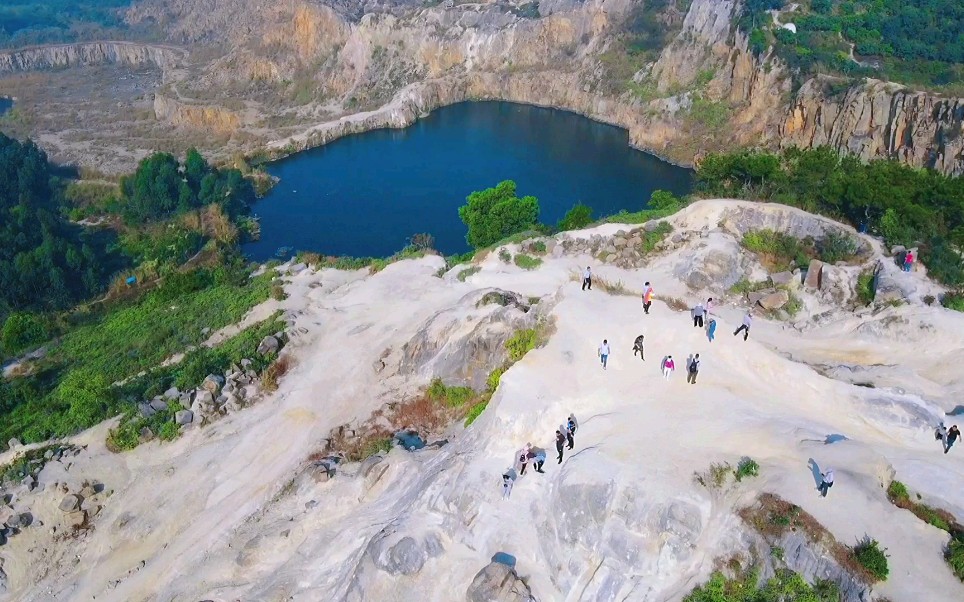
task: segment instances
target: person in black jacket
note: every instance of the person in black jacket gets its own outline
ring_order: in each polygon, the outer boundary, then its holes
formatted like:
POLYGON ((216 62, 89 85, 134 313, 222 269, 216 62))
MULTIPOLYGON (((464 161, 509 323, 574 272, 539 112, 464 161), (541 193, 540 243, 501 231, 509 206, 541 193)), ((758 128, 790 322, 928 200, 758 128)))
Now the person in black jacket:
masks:
POLYGON ((644 335, 640 335, 635 338, 633 350, 634 352, 634 357, 638 353, 643 361, 645 361, 644 354, 644 335))
POLYGON ((944 454, 948 453, 951 448, 959 437, 961 437, 961 433, 957 426, 955 425, 948 430, 946 439, 945 450, 944 454))
POLYGON ((556 448, 558 452, 558 463, 561 464, 563 460, 563 451, 567 440, 565 435, 561 431, 557 429, 556 434, 556 448))

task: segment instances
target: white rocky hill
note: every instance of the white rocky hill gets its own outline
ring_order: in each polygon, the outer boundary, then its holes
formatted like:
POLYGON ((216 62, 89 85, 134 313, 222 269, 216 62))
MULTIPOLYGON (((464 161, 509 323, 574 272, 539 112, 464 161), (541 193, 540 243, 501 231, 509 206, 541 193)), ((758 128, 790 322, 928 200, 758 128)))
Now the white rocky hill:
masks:
POLYGON ((964 387, 959 362, 964 332, 964 315, 921 301, 941 291, 920 272, 900 273, 872 238, 863 238, 861 265, 823 267, 818 289, 807 288, 796 274, 787 285, 804 305, 795 317, 759 310, 748 340, 731 336, 747 308, 745 298, 724 292, 742 277, 763 278, 764 266, 738 245, 738 234, 762 226, 815 237, 843 226, 793 209, 734 201, 702 201, 667 219, 675 229, 652 254, 636 257, 635 242, 648 230, 614 223, 549 239, 541 266, 527 272, 492 252, 461 282, 462 265, 445 272, 443 258, 432 256, 395 263, 377 273, 289 268, 287 282, 291 369, 270 397, 167 444, 149 443, 122 455, 104 449, 105 424, 72 440, 86 449, 46 464, 36 489, 9 492, 10 508, 31 511, 34 522, 0 548, 5 578, 0 600, 482 601, 678 600, 734 555, 756 554, 769 572, 779 563, 767 551, 777 544, 789 569, 836 581, 848 600, 947 601, 964 599, 964 586, 941 559, 948 535, 889 503, 884 489, 896 477, 930 504, 964 519, 964 447, 944 454, 932 431, 941 419, 952 424, 964 387), (342 439, 361 436, 372 413, 416 396, 433 377, 482 389, 487 375, 505 360, 503 344, 515 330, 531 326, 545 333, 545 343, 508 369, 483 414, 466 429, 457 423, 426 437, 449 439, 446 445, 410 452, 397 448, 361 463, 343 462, 330 475, 314 462, 340 425, 342 439), (890 578, 870 588, 843 570, 822 546, 793 531, 769 542, 737 514, 768 492, 799 506, 846 546, 870 535, 889 551, 890 578), (75 485, 96 478, 111 492, 86 531, 64 529, 60 484, 75 485), (526 442, 549 450, 544 474, 527 472, 503 501, 500 476, 526 442), (718 488, 698 485, 692 475, 724 461, 735 467, 745 455, 759 462, 759 476, 718 488), (879 290, 908 302, 854 310, 856 273, 880 261, 879 290), (712 295, 719 327, 712 343, 675 299, 692 305, 712 295), (582 424, 561 466, 554 459, 554 431, 572 411, 582 424), (836 484, 825 499, 816 492, 813 465, 835 468, 836 484), (698 383, 687 385, 684 359, 699 352, 702 362, 698 383), (658 295, 649 315, 644 315, 638 293, 648 279, 658 295), (602 370, 595 352, 604 337, 613 345, 608 370, 602 370), (578 273, 591 264, 597 277, 593 291, 581 291, 578 273), (671 353, 679 369, 667 382, 660 373, 660 359, 671 353), (646 335, 646 361, 632 355, 633 339, 646 335))

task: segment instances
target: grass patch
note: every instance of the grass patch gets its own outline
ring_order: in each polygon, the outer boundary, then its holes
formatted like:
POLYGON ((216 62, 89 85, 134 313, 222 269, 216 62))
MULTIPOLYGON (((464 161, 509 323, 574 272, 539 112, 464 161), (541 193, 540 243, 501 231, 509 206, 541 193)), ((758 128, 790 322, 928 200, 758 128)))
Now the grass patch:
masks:
POLYGON ((856 287, 856 292, 858 300, 862 305, 866 306, 872 304, 875 298, 874 281, 874 274, 873 270, 865 270, 858 275, 856 287))
POLYGON ((658 223, 654 229, 643 233, 642 241, 639 247, 640 254, 646 255, 653 252, 658 244, 664 240, 673 230, 672 226, 667 222, 663 221, 658 223))
POLYGON ((759 475, 759 463, 748 457, 743 457, 736 468, 733 472, 735 478, 737 482, 741 482, 744 478, 755 477, 759 475))
POLYGON ((886 549, 880 547, 878 542, 873 539, 867 539, 855 547, 853 551, 853 555, 856 561, 861 565, 878 581, 886 580, 889 574, 889 570, 886 552, 886 549))
POLYGON ((440 378, 434 378, 431 383, 425 394, 434 401, 445 404, 452 407, 457 407, 465 404, 476 397, 476 392, 469 387, 455 386, 448 386, 444 384, 440 378))
POLYGON ((504 263, 510 263, 512 259, 512 254, 505 248, 501 248, 498 253, 499 259, 504 263))
POLYGON ((473 266, 460 271, 456 276, 457 280, 461 282, 465 282, 467 278, 481 271, 481 267, 477 266, 473 266))
POLYGON ((788 301, 781 309, 792 317, 797 315, 803 307, 802 301, 793 291, 787 290, 788 296, 788 301))
POLYGON ((945 553, 945 559, 948 564, 954 573, 960 580, 964 581, 964 533, 958 533, 951 540, 945 553))
MULTIPOLYGON (((828 530, 811 515, 798 506, 786 501, 773 493, 763 493, 755 504, 741 509, 738 513, 742 520, 757 531, 772 545, 788 531, 800 531, 805 535, 810 543, 821 547, 838 564, 858 579, 868 584, 873 584, 881 579, 857 558, 855 549, 839 543, 828 530)), ((864 552, 867 562, 875 552, 864 552)), ((875 571, 880 569, 879 565, 874 565, 875 571)))
POLYGON ((515 254, 514 261, 515 265, 526 270, 531 270, 535 269, 542 264, 542 259, 523 254, 515 254))
POLYGON ((508 353, 509 359, 513 363, 520 360, 530 351, 536 347, 538 340, 538 334, 535 328, 517 330, 506 342, 505 346, 508 353))
POLYGON ((49 451, 52 457, 59 457, 64 453, 79 451, 74 445, 57 443, 24 451, 17 454, 12 461, 0 467, 0 486, 18 484, 30 475, 35 478, 49 460, 45 457, 49 451))
POLYGON ((484 399, 471 407, 468 412, 464 422, 464 426, 467 427, 471 425, 482 413, 486 409, 489 399, 484 399))
POLYGON ((941 300, 941 304, 946 308, 964 313, 964 294, 951 292, 944 295, 941 300))
POLYGON ((681 299, 674 297, 667 297, 656 295, 655 298, 663 302, 672 310, 678 312, 689 311, 690 307, 688 303, 681 299))
POLYGON ((732 472, 732 466, 726 462, 714 463, 706 470, 702 472, 694 472, 694 481, 698 484, 707 488, 716 489, 720 489, 726 484, 728 477, 732 472))
POLYGON ((890 483, 887 490, 888 499, 897 507, 908 510, 921 520, 939 529, 946 531, 951 535, 951 539, 945 551, 944 557, 951 569, 958 578, 964 581, 964 528, 953 515, 942 509, 936 508, 913 500, 910 492, 904 484, 895 480, 890 483))
POLYGON ((729 293, 737 294, 745 296, 753 292, 757 292, 772 287, 772 282, 770 279, 759 281, 751 281, 744 277, 729 288, 729 293))
POLYGON ((816 240, 809 236, 802 239, 768 229, 747 231, 744 235, 741 243, 744 248, 757 254, 760 261, 769 271, 789 271, 796 267, 807 267, 812 259, 818 259, 827 263, 853 260, 857 256, 858 242, 849 236, 831 231, 821 238, 816 240))
POLYGON ((824 580, 819 580, 813 585, 808 584, 800 574, 786 569, 778 569, 773 577, 761 583, 758 570, 738 571, 735 576, 729 577, 720 571, 714 572, 708 582, 695 588, 690 594, 683 598, 683 602, 839 602, 840 598, 839 588, 834 583, 824 580))

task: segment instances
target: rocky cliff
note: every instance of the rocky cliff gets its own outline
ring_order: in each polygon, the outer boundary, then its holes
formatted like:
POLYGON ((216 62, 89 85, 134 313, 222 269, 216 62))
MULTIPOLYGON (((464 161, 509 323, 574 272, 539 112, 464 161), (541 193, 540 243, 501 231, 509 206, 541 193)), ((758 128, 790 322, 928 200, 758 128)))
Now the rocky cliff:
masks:
MULTIPOLYGON (((284 0, 266 5, 257 0, 143 0, 128 12, 129 23, 157 22, 169 35, 169 41, 185 48, 117 43, 87 44, 31 49, 0 55, 0 73, 94 64, 157 65, 164 69, 164 87, 154 95, 150 124, 117 118, 90 124, 87 134, 108 144, 142 145, 117 156, 139 156, 162 137, 175 147, 211 131, 224 135, 210 142, 209 152, 298 149, 376 127, 402 127, 436 107, 471 99, 500 99, 562 108, 626 128, 632 145, 688 165, 705 152, 743 146, 829 145, 867 159, 889 157, 955 174, 964 172, 963 101, 869 80, 842 91, 822 77, 795 83, 787 68, 771 54, 755 56, 735 24, 742 8, 740 0, 699 0, 665 3, 656 18, 669 33, 663 47, 642 58, 627 51, 630 28, 649 10, 640 0, 545 0, 535 9, 521 1, 428 7, 405 0, 352 1, 284 0), (140 132, 150 129, 152 134, 139 141, 140 132), (224 136, 231 136, 230 148, 224 148, 224 136)), ((58 112, 37 110, 30 133, 55 134, 66 126, 50 116, 58 112)), ((79 144, 76 160, 87 155, 79 144)), ((59 139, 69 155, 70 141, 59 139)))

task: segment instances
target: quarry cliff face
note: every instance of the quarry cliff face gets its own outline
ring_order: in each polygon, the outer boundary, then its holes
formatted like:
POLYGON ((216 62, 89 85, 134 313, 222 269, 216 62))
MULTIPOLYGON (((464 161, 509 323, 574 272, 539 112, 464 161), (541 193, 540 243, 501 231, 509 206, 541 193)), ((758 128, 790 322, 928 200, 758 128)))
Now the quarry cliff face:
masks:
POLYGON ((567 109, 628 129, 631 145, 688 165, 705 153, 735 147, 831 146, 868 159, 888 157, 954 174, 964 173, 964 102, 868 79, 842 92, 822 77, 795 83, 785 66, 773 55, 755 56, 735 24, 741 9, 740 0, 694 0, 671 29, 677 32, 651 62, 630 67, 630 72, 613 75, 613 62, 625 42, 625 23, 639 3, 632 0, 550 0, 539 4, 537 14, 523 4, 471 4, 427 7, 406 0, 350 1, 283 0, 268 4, 255 0, 143 0, 128 12, 130 23, 156 22, 167 33, 169 42, 185 48, 112 43, 50 47, 0 54, 0 73, 92 64, 155 65, 164 69, 164 85, 150 97, 152 123, 174 126, 170 134, 175 145, 178 132, 218 134, 216 152, 251 151, 268 148, 279 154, 323 143, 339 136, 377 127, 402 127, 438 106, 474 99, 499 99, 567 109))

